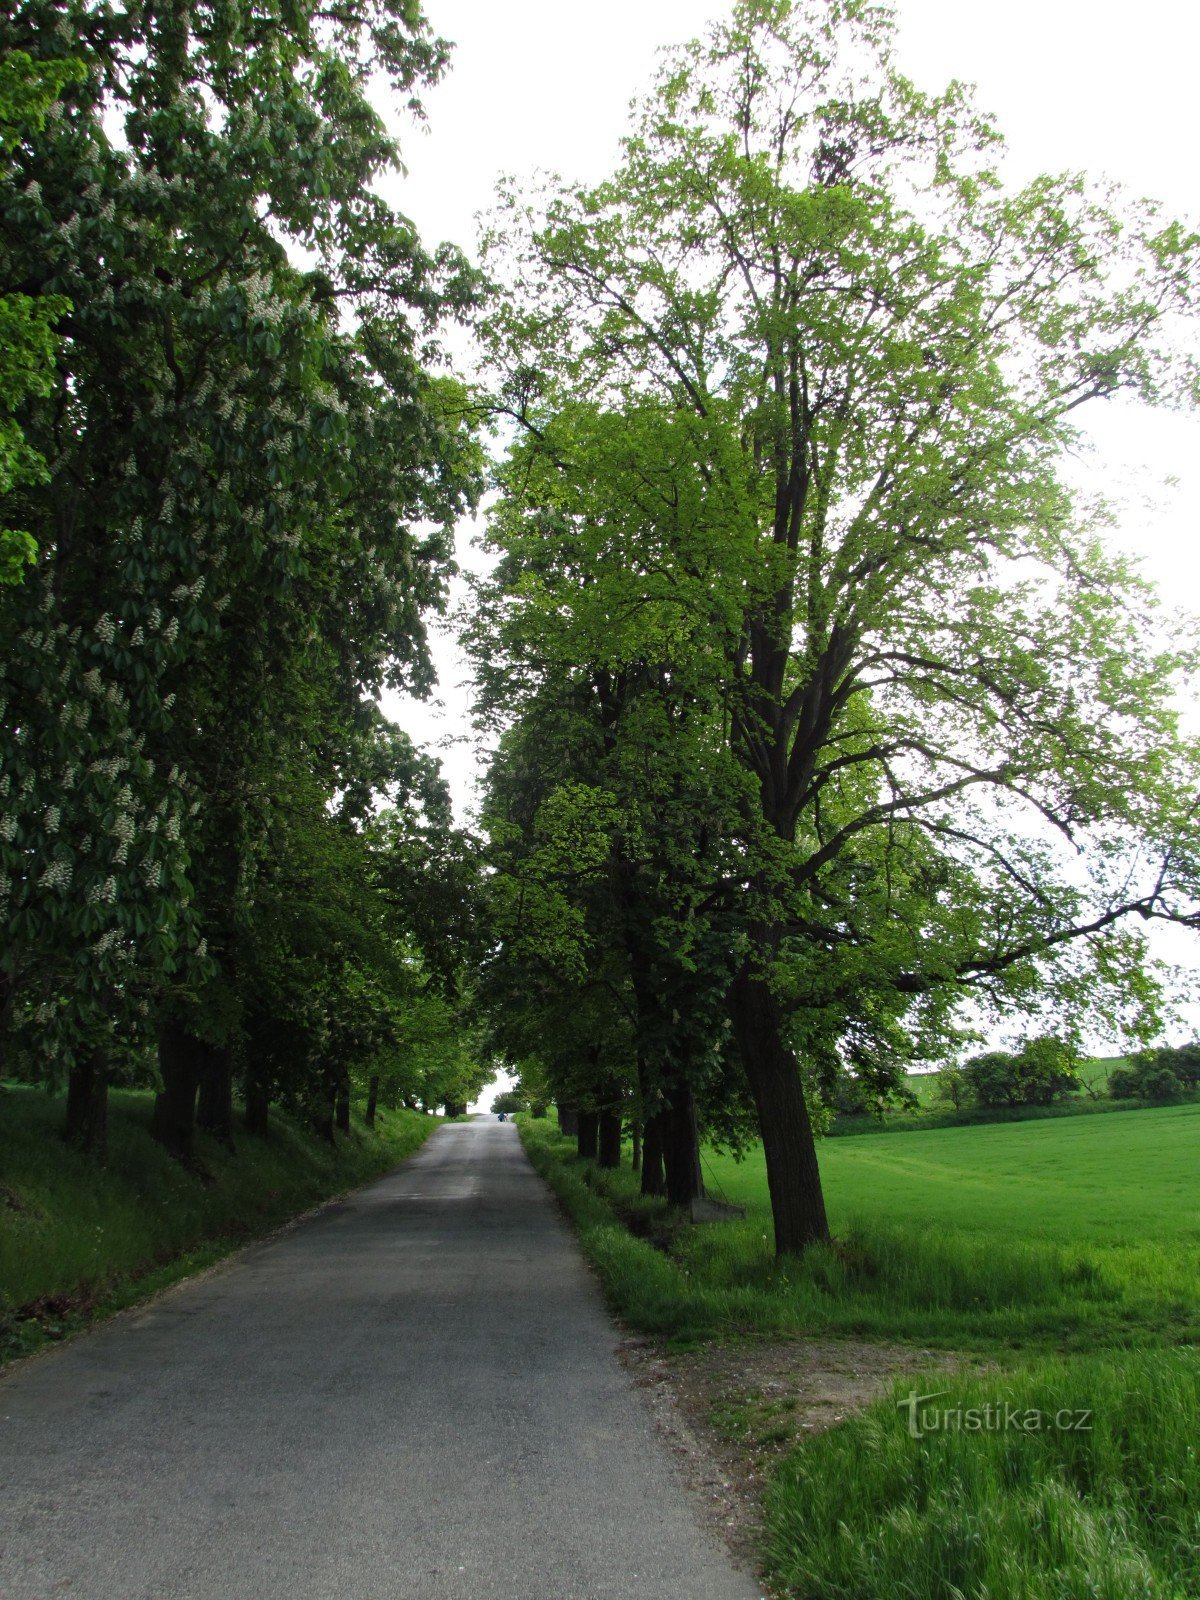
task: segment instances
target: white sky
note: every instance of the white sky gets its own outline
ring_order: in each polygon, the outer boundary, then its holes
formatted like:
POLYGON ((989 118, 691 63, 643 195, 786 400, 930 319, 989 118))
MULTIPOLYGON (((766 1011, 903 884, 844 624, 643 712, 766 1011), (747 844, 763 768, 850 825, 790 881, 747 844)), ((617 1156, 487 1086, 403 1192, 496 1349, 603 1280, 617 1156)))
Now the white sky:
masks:
MULTIPOLYGON (((1107 0, 896 0, 901 67, 922 87, 938 89, 951 77, 972 81, 1008 139, 1013 177, 1074 167, 1113 177, 1193 218, 1200 212, 1200 142, 1195 131, 1196 78, 1200 56, 1200 5, 1194 0, 1144 0, 1136 7, 1107 0)), ((630 99, 649 84, 656 48, 691 37, 727 6, 703 0, 609 0, 602 6, 568 5, 561 0, 424 0, 433 27, 457 45, 445 83, 427 95, 428 129, 402 132, 408 175, 388 191, 431 243, 447 238, 473 251, 476 215, 490 208, 496 175, 550 167, 573 179, 598 180, 614 162, 630 99)), ((1119 538, 1180 608, 1200 615, 1200 420, 1115 405, 1093 414, 1096 483, 1110 493, 1115 485, 1131 497, 1119 538)), ((466 733, 465 668, 450 639, 437 648, 444 713, 392 699, 386 708, 419 740, 456 742, 440 750, 461 815, 470 806, 476 763, 466 733)), ((470 528, 460 529, 460 555, 467 558, 470 528)))

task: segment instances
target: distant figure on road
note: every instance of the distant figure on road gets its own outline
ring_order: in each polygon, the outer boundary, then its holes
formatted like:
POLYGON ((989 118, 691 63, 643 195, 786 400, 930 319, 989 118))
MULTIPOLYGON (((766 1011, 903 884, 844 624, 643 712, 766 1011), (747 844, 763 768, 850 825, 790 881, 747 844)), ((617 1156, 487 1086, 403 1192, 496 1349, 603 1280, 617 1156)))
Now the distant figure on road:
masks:
POLYGON ((501 1112, 497 1114, 498 1116, 498 1121, 503 1123, 507 1120, 506 1113, 501 1112))

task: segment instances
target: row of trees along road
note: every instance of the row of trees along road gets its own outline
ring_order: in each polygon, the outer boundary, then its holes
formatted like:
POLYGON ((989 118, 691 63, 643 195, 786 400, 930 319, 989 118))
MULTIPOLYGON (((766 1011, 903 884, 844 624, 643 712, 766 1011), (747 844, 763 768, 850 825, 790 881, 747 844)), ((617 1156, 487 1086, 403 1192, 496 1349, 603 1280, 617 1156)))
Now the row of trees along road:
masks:
POLYGON ((229 1137, 235 1078, 257 1129, 275 1098, 348 1128, 351 1076, 385 1099, 464 1105, 483 1077, 464 1038, 453 929, 462 890, 459 852, 437 770, 377 711, 384 686, 421 690, 430 680, 423 616, 443 603, 453 522, 479 491, 481 455, 437 346, 438 326, 472 308, 478 280, 455 250, 431 252, 371 188, 397 155, 366 90, 384 80, 408 104, 442 72, 447 52, 409 0, 368 0, 364 5, 174 0, 154 7, 26 0, 0 16, 0 562, 0 1031, 5 1073, 68 1083, 68 1134, 84 1146, 101 1147, 109 1081, 161 1081, 154 1131, 172 1150, 187 1152, 196 1120, 229 1137))
POLYGON ((645 1185, 697 1192, 696 1121, 729 1138, 755 1126, 765 1148, 778 1251, 798 1251, 828 1232, 812 1127, 821 1081, 843 1065, 883 1090, 913 1053, 936 1058, 965 993, 1000 1010, 1036 1007, 1098 1024, 1149 1026, 1157 995, 1140 919, 1195 922, 1197 747, 1176 726, 1177 692, 1194 654, 1171 639, 1151 594, 1099 541, 1104 512, 1073 494, 1063 469, 1085 408, 1120 398, 1183 406, 1197 399, 1197 368, 1181 336, 1194 309, 1198 237, 1156 210, 1064 175, 1006 188, 998 137, 961 87, 927 96, 895 71, 887 10, 861 0, 742 0, 727 23, 667 57, 608 181, 586 190, 555 184, 502 198, 485 261, 500 290, 484 325, 495 405, 511 430, 489 534, 497 565, 479 584, 468 623, 483 721, 501 734, 485 801, 492 939, 478 982, 492 1038, 536 1087, 582 1113, 580 1142, 614 1160, 613 1121, 630 1112, 646 1124, 645 1185))

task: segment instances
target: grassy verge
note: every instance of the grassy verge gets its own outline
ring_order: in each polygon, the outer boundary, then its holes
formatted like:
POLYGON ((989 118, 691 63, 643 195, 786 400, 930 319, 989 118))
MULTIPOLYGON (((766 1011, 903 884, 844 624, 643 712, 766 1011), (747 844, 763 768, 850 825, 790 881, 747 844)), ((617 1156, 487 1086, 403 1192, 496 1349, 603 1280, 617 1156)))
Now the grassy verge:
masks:
POLYGON ((102 1167, 66 1148, 59 1136, 63 1105, 30 1088, 0 1091, 0 1361, 19 1355, 169 1285, 298 1214, 395 1166, 423 1142, 439 1120, 410 1112, 381 1113, 374 1132, 358 1126, 334 1148, 277 1114, 267 1139, 239 1138, 236 1154, 202 1138, 194 1171, 172 1160, 149 1138, 150 1094, 113 1092, 110 1103, 109 1158, 102 1167))
MULTIPOLYGON (((948 1168, 912 1142, 912 1159, 899 1168, 881 1167, 874 1142, 851 1173, 829 1169, 852 1159, 847 1141, 823 1149, 836 1242, 781 1265, 773 1257, 761 1159, 705 1158, 714 1191, 747 1207, 746 1219, 693 1227, 672 1222, 661 1202, 644 1200, 630 1171, 603 1172, 573 1155, 573 1144, 547 1122, 520 1119, 528 1154, 576 1222, 582 1245, 617 1313, 639 1329, 681 1340, 740 1334, 839 1334, 977 1349, 1069 1349, 1173 1343, 1200 1337, 1200 1255, 1194 1209, 1165 1218, 1139 1238, 1143 1210, 1152 1218, 1176 1175, 1162 1147, 1155 1172, 1138 1165, 1139 1147, 1127 1151, 1130 1221, 1120 1212, 1119 1178, 1110 1167, 1106 1180, 1118 1213, 1113 1231, 1100 1226, 1101 1196, 1086 1184, 1074 1193, 1062 1172, 1060 1147, 1041 1152, 1046 1164, 1060 1163, 1058 1204, 1052 1203, 1053 1179, 1038 1170, 1037 1153, 1026 1151, 1024 1180, 1009 1183, 1007 1164, 1020 1156, 1011 1146, 1020 1130, 983 1128, 927 1136, 961 1145, 948 1168), (1007 1142, 1000 1153, 985 1147, 1001 1133, 1007 1142), (982 1184, 990 1158, 995 1182, 982 1184)), ((1189 1160, 1195 1120, 1174 1129, 1180 1160, 1189 1160)))
POLYGON ((916 1411, 918 1438, 910 1434, 911 1386, 791 1452, 775 1476, 766 1501, 768 1571, 786 1593, 815 1600, 1108 1600, 1183 1600, 1200 1592, 1200 1545, 1197 1541, 1200 1471, 1194 1425, 1200 1406, 1200 1361, 1192 1350, 1041 1360, 999 1377, 932 1381, 927 1388, 942 1391, 916 1411), (921 1417, 939 1425, 923 1433, 921 1417))
POLYGON ((822 1149, 837 1243, 783 1267, 772 1261, 762 1160, 705 1157, 712 1187, 748 1207, 746 1220, 693 1227, 671 1219, 660 1202, 641 1199, 632 1173, 596 1170, 549 1123, 519 1119, 527 1150, 572 1217, 614 1310, 641 1329, 684 1343, 743 1335, 845 1334, 987 1352, 987 1363, 954 1376, 938 1369, 816 1437, 791 1432, 781 1413, 780 1436, 794 1439, 773 1474, 765 1502, 766 1568, 779 1591, 807 1600, 1173 1600, 1200 1593, 1200 1455, 1194 1433, 1200 1409, 1200 1353, 1182 1343, 1197 1337, 1197 1219, 1190 1172, 1197 1113, 1176 1108, 1138 1116, 1122 1131, 1107 1117, 1060 1135, 1050 1126, 963 1129, 897 1142, 885 1162, 874 1141, 822 1149), (912 1394, 928 1397, 909 1429, 912 1394))

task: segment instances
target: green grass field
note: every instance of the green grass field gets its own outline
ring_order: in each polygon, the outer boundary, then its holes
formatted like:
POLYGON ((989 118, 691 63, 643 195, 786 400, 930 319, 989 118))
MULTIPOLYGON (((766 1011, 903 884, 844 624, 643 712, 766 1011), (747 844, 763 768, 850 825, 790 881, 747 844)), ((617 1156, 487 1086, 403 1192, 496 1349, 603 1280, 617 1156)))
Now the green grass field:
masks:
POLYGON ((844 1333, 979 1348, 1036 1346, 1047 1350, 1161 1343, 1200 1337, 1200 1183, 1195 1174, 1200 1135, 1200 1107, 1189 1105, 1079 1118, 913 1132, 891 1138, 825 1140, 820 1155, 836 1242, 789 1263, 774 1259, 764 1167, 758 1152, 741 1161, 705 1152, 706 1181, 713 1195, 747 1207, 746 1219, 697 1227, 670 1225, 661 1202, 641 1200, 632 1172, 605 1173, 572 1156, 572 1146, 545 1123, 526 1122, 524 1132, 532 1157, 569 1204, 586 1214, 584 1240, 617 1306, 635 1324, 681 1338, 748 1331, 844 1333))
POLYGON ((806 1600, 1180 1600, 1200 1594, 1200 1197, 1200 1106, 1192 1104, 1127 1112, 827 1140, 820 1152, 835 1242, 784 1264, 773 1260, 764 1167, 758 1151, 741 1162, 706 1151, 704 1168, 711 1193, 747 1207, 746 1219, 694 1227, 670 1218, 661 1202, 642 1200, 631 1172, 599 1172, 547 1123, 520 1119, 529 1154, 567 1206, 613 1306, 634 1325, 681 1342, 766 1335, 844 1334, 969 1352, 975 1371, 950 1377, 935 1359, 917 1387, 958 1418, 998 1401, 1046 1422, 1045 1427, 972 1430, 967 1423, 911 1437, 899 1402, 911 1384, 784 1454, 767 1491, 765 1562, 778 1592, 806 1600), (1086 1429, 1071 1431, 1052 1423, 1064 1410, 1089 1416, 1086 1429))
POLYGON ((64 1104, 33 1088, 0 1089, 0 1360, 23 1353, 99 1314, 120 1308, 208 1264, 291 1217, 400 1163, 441 1121, 408 1111, 382 1113, 373 1133, 359 1126, 334 1148, 276 1113, 267 1139, 239 1138, 236 1155, 213 1141, 200 1139, 194 1169, 172 1160, 148 1135, 153 1096, 139 1091, 110 1094, 108 1161, 102 1166, 66 1147, 59 1135, 64 1104))
MULTIPOLYGON (((1113 1113, 1103 1117, 1064 1118, 908 1132, 896 1139, 830 1139, 821 1146, 821 1166, 834 1229, 885 1222, 1029 1239, 1139 1246, 1147 1239, 1200 1244, 1200 1105, 1188 1104, 1113 1113)), ((704 1159, 706 1182, 714 1193, 769 1218, 765 1171, 760 1150, 740 1161, 708 1152, 704 1159)))

